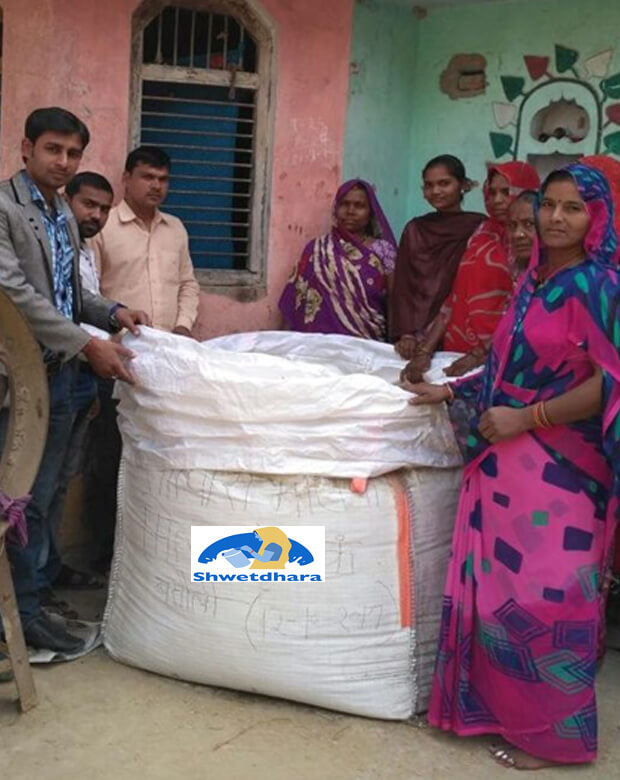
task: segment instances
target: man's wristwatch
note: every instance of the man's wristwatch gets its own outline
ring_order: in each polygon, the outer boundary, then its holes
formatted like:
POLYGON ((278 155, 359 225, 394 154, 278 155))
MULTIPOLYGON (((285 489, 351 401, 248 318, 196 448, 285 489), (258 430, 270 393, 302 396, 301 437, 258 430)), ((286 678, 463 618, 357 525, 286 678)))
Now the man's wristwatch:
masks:
POLYGON ((121 308, 127 308, 126 306, 120 303, 116 303, 109 311, 108 320, 111 332, 119 332, 122 328, 118 321, 116 316, 116 312, 121 308))

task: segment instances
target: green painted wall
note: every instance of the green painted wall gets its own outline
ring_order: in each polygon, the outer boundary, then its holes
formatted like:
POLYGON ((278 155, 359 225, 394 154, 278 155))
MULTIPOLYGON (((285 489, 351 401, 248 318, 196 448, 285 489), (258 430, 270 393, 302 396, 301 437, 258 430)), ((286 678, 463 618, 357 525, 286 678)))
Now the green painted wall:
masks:
MULTIPOLYGON (((352 78, 344 163, 347 174, 366 173, 376 184, 380 194, 390 194, 384 201, 396 231, 401 228, 406 218, 429 210, 420 190, 420 171, 426 161, 437 154, 448 152, 461 156, 472 179, 483 180, 486 162, 494 159, 489 139, 489 131, 503 132, 494 124, 493 101, 507 102, 500 81, 500 75, 522 76, 533 86, 523 62, 523 54, 550 56, 553 71, 555 43, 579 50, 578 72, 586 59, 610 47, 615 49, 609 73, 620 72, 620 0, 516 0, 429 8, 425 19, 415 19, 409 10, 390 5, 390 0, 383 2, 361 2, 356 5, 353 34, 353 61, 361 61, 362 73, 352 78), (458 53, 478 53, 487 57, 487 93, 475 98, 452 100, 439 90, 439 78, 452 56, 458 53)), ((483 209, 480 190, 467 197, 467 208, 483 209)), ((557 150, 570 153, 570 141, 557 142, 557 150)), ((563 91, 558 85, 554 99, 563 91)))
POLYGON ((356 0, 354 17, 351 62, 350 93, 345 141, 344 178, 362 177, 376 185, 379 199, 390 220, 395 233, 399 234, 409 216, 409 190, 412 172, 411 167, 412 87, 414 79, 416 30, 417 21, 409 8, 384 0, 356 0))

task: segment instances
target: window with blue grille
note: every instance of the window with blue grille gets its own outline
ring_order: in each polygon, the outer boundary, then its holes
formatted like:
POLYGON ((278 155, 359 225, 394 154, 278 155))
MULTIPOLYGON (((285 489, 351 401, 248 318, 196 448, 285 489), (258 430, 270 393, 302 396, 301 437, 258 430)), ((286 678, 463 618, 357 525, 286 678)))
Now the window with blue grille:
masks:
POLYGON ((264 170, 265 149, 256 149, 259 100, 263 85, 258 67, 260 47, 250 31, 235 16, 181 7, 167 7, 146 25, 142 34, 142 51, 139 142, 159 146, 170 155, 172 162, 170 189, 164 208, 182 219, 189 233, 191 254, 196 270, 260 273, 260 244, 255 233, 265 223, 256 207, 257 169, 264 170))

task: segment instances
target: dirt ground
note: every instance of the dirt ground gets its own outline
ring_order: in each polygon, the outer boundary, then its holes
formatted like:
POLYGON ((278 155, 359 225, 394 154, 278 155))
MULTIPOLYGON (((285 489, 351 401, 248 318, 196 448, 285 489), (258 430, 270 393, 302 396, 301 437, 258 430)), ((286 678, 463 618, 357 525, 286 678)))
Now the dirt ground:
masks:
MULTIPOLYGON (((405 780, 420 778, 427 780, 509 778, 514 771, 498 767, 485 752, 490 739, 459 739, 436 732, 422 724, 374 721, 264 697, 194 685, 162 677, 117 663, 101 648, 82 659, 69 663, 34 668, 39 700, 38 707, 24 716, 17 713, 14 688, 9 684, 0 684, 0 777, 15 780, 107 780, 204 778, 210 780, 405 780)), ((599 679, 600 757, 596 767, 538 771, 536 778, 620 778, 620 652, 610 651, 599 679)))

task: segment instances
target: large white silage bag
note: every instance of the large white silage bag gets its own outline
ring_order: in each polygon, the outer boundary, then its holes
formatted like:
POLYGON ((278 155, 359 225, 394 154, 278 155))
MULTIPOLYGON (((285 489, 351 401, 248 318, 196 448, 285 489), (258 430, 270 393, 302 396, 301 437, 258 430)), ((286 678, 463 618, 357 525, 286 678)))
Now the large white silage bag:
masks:
POLYGON ((439 626, 443 590, 461 470, 418 469, 370 480, 365 494, 352 493, 349 480, 309 476, 269 476, 196 470, 145 470, 126 460, 109 600, 104 621, 104 643, 114 659, 184 680, 281 697, 349 713, 385 719, 404 719, 427 708, 439 626), (278 525, 324 525, 326 534, 326 578, 324 583, 207 583, 190 581, 190 525, 247 525, 256 527, 278 525))
POLYGON ((201 343, 145 328, 139 337, 126 337, 124 343, 137 354, 133 366, 139 384, 134 387, 118 384, 120 424, 128 457, 143 467, 192 469, 196 468, 275 474, 314 474, 344 477, 368 477, 388 473, 402 467, 423 466, 443 468, 461 465, 461 458, 446 411, 440 406, 409 406, 410 394, 394 385, 404 364, 391 346, 350 337, 280 332, 231 336, 201 343))
POLYGON ((279 333, 243 334, 200 344, 147 330, 128 344, 137 355, 134 367, 139 385, 120 388, 120 424, 125 446, 115 555, 104 623, 104 642, 111 655, 120 661, 186 680, 275 696, 370 717, 402 720, 427 707, 441 611, 442 595, 460 478, 460 456, 444 409, 408 406, 408 395, 392 384, 403 364, 390 346, 345 337, 279 333), (326 582, 191 582, 191 577, 190 526, 325 526, 326 582), (370 477, 365 492, 352 492, 350 477, 370 477))

